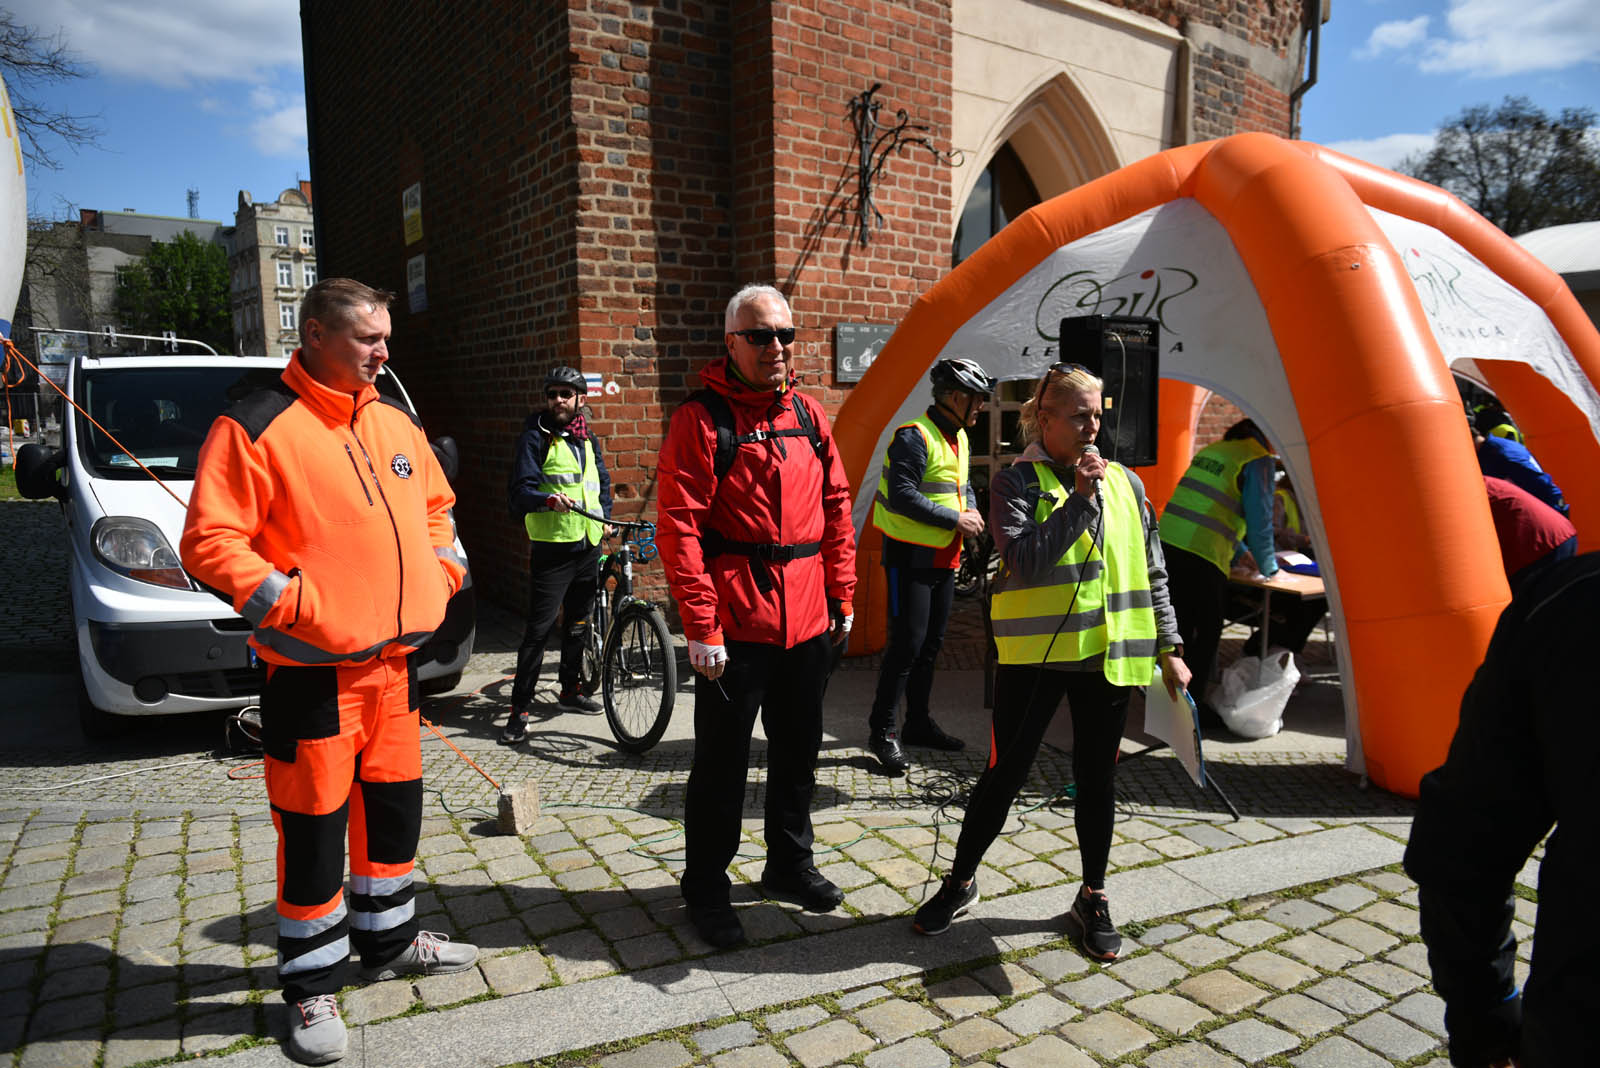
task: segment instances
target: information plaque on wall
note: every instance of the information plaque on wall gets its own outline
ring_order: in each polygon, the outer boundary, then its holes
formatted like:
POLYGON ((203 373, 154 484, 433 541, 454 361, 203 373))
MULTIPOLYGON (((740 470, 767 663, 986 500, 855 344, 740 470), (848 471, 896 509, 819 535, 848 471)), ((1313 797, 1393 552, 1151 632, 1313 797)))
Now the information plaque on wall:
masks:
POLYGON ((838 323, 835 327, 835 379, 839 382, 858 382, 892 335, 894 327, 890 325, 863 323, 838 323))

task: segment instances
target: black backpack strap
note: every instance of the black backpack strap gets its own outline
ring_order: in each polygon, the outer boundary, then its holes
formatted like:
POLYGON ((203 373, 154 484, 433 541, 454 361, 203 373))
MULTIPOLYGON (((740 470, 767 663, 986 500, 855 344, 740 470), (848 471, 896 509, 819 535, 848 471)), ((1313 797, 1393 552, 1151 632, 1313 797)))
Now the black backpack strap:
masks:
POLYGON ((719 481, 727 474, 737 456, 739 445, 787 437, 808 437, 816 455, 821 456, 823 451, 821 435, 801 397, 797 394, 793 395, 790 402, 796 415, 797 427, 774 431, 760 429, 744 434, 736 434, 733 412, 727 400, 721 393, 709 388, 704 388, 690 395, 684 403, 699 403, 707 410, 716 432, 716 442, 714 458, 714 473, 719 481))
POLYGON ((823 445, 820 433, 812 419, 809 410, 802 397, 798 392, 793 392, 791 396, 791 403, 799 427, 810 440, 814 451, 817 456, 821 457, 823 453, 823 445))

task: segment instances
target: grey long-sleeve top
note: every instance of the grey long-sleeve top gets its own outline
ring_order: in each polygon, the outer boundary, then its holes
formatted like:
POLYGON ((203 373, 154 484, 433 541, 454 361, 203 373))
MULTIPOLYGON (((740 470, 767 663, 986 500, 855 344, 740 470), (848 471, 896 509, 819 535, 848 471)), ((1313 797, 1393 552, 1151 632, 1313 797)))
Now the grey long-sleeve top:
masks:
MULTIPOLYGON (((991 483, 989 526, 996 548, 1004 563, 995 592, 1005 589, 1011 575, 1030 582, 1043 577, 1065 552, 1085 531, 1097 530, 1096 545, 1103 549, 1103 532, 1099 531, 1101 511, 1097 500, 1070 493, 1064 506, 1055 509, 1042 524, 1034 519, 1037 493, 1029 494, 1022 463, 1047 462, 1065 487, 1074 485, 1074 469, 1056 464, 1036 442, 1010 467, 997 472, 991 483)), ((1144 538, 1159 650, 1165 651, 1180 644, 1176 618, 1168 593, 1166 568, 1154 512, 1146 498, 1142 482, 1134 472, 1123 467, 1144 515, 1144 538)), ((1081 661, 1049 662, 1044 666, 1060 670, 1101 670, 1103 657, 1098 655, 1081 661)))

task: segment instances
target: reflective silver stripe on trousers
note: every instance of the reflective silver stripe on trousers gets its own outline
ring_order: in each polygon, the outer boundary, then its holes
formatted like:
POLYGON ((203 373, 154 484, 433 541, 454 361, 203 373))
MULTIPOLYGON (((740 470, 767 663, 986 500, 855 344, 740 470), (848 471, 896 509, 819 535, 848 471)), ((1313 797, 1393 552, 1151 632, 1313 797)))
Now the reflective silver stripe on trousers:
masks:
POLYGON ((387 896, 400 891, 414 882, 414 872, 398 876, 377 878, 368 876, 352 875, 350 887, 352 893, 370 896, 387 896))
POLYGON ((1180 480, 1179 487, 1186 488, 1210 499, 1222 505, 1230 512, 1236 514, 1241 514, 1241 503, 1231 495, 1209 484, 1186 477, 1180 480))
POLYGON ((435 547, 435 553, 437 557, 453 562, 465 569, 467 566, 466 561, 450 547, 435 547))
POLYGON ((277 601, 292 580, 287 574, 274 570, 260 584, 251 594, 240 610, 240 614, 254 626, 258 626, 261 620, 277 601))
POLYGON ((313 666, 350 661, 360 662, 370 659, 392 645, 399 644, 416 648, 424 644, 432 636, 433 631, 417 632, 386 640, 364 650, 349 652, 337 652, 325 650, 290 636, 282 631, 270 628, 256 630, 254 636, 260 644, 300 664, 313 666))
POLYGON ((278 975, 283 976, 305 971, 310 971, 338 964, 348 959, 350 955, 350 945, 347 937, 342 937, 325 945, 309 951, 291 960, 281 961, 278 967, 278 975))
POLYGON ((277 921, 277 927, 280 937, 305 939, 313 937, 331 928, 344 920, 347 914, 346 902, 341 898, 340 903, 334 911, 324 916, 306 920, 297 920, 279 914, 277 921))
POLYGON ((1214 532, 1226 539, 1230 543, 1235 540, 1235 534, 1231 529, 1212 517, 1198 513, 1169 501, 1162 518, 1171 515, 1184 519, 1214 532))
POLYGON ((583 481, 583 471, 555 473, 544 472, 544 480, 545 484, 562 485, 576 484, 583 481))
POLYGON ((389 930, 409 920, 414 916, 415 900, 411 899, 402 904, 386 910, 375 912, 353 910, 350 915, 350 924, 352 929, 369 932, 389 930))

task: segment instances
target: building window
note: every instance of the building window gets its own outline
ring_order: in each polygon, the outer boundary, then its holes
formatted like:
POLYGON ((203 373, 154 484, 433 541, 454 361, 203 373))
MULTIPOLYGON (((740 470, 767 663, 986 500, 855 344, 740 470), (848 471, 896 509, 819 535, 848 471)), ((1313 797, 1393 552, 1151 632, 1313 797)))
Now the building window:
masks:
POLYGON ((302 228, 300 231, 300 243, 303 248, 311 249, 315 247, 314 240, 314 230, 311 228, 302 228))
POLYGON ((296 310, 293 304, 285 303, 279 304, 280 327, 285 330, 290 330, 295 328, 296 324, 296 310))
POLYGON ((285 225, 279 225, 275 227, 275 241, 277 245, 285 247, 289 246, 290 242, 290 234, 289 227, 285 225))
POLYGON ((317 283, 317 269, 315 264, 309 263, 303 264, 303 275, 304 285, 307 289, 313 286, 317 283))
POLYGON ((1009 145, 1003 145, 980 176, 962 211, 953 247, 953 264, 961 263, 1012 220, 1040 202, 1040 197, 1021 160, 1009 145))
POLYGON ((292 357, 295 350, 295 346, 282 346, 281 351, 283 356, 287 359, 292 357))
POLYGON ((292 287, 293 283, 293 277, 292 264, 287 262, 281 262, 277 264, 277 285, 280 287, 292 287))

